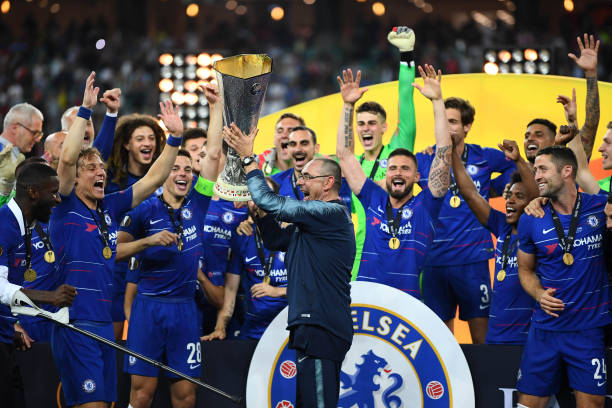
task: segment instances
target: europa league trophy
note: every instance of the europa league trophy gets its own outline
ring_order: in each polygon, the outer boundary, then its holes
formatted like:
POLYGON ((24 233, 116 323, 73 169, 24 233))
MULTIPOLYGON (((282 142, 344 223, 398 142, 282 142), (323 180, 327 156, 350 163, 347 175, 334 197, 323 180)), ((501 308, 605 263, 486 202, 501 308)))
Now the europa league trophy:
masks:
MULTIPOLYGON (((224 102, 224 122, 227 127, 233 122, 247 135, 257 125, 272 68, 272 58, 264 54, 245 54, 225 58, 217 61, 212 65, 215 70, 220 92, 224 102)), ((228 146, 226 163, 214 186, 214 192, 221 198, 231 201, 247 201, 251 200, 246 181, 246 175, 242 167, 240 159, 235 150, 228 146)))

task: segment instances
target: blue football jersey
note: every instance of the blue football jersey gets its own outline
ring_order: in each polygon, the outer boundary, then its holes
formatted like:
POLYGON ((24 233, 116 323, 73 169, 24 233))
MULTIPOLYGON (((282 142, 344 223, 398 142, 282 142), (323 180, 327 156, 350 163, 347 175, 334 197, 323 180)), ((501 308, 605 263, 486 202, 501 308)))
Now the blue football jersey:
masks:
MULTIPOLYGON (((519 222, 519 248, 526 253, 535 255, 537 259, 536 272, 543 288, 556 288, 554 296, 564 302, 565 308, 557 319, 545 313, 540 307, 536 308, 532 321, 534 327, 555 331, 571 331, 601 327, 612 322, 609 312, 609 287, 602 246, 603 235, 606 225, 604 210, 607 199, 606 195, 591 195, 582 193, 582 205, 573 247, 571 253, 574 259, 573 264, 568 266, 562 260, 564 252, 560 245, 552 219, 550 204, 544 207, 545 214, 543 218, 536 218, 523 213, 519 222)), ((566 236, 572 215, 558 214, 566 236)))
POLYGON ((122 223, 121 230, 130 233, 136 241, 164 230, 176 233, 175 223, 181 222, 183 231, 181 251, 176 244, 168 246, 151 246, 141 252, 138 282, 138 292, 144 295, 157 296, 194 298, 195 284, 200 260, 202 256, 202 232, 207 209, 211 198, 200 194, 191 194, 185 198, 181 208, 173 210, 174 223, 171 219, 166 206, 159 197, 151 197, 136 207, 130 214, 130 220, 122 223))
MULTIPOLYGON (((241 284, 246 295, 246 319, 260 324, 262 333, 272 320, 288 304, 285 297, 276 298, 270 297, 253 298, 250 294, 251 287, 256 284, 262 283, 265 273, 258 254, 255 235, 248 236, 242 235, 235 235, 232 239, 232 248, 235 252, 228 272, 241 276, 241 284)), ((269 272, 270 286, 287 287, 287 271, 284 261, 285 253, 277 251, 269 272)), ((263 251, 267 262, 270 253, 264 246, 263 251)), ((249 337, 250 333, 241 333, 241 336, 249 337)))
POLYGON ((487 344, 525 344, 530 323, 536 303, 532 297, 526 293, 521 285, 518 274, 517 254, 518 246, 518 234, 511 234, 512 226, 506 222, 506 214, 491 208, 486 228, 497 237, 494 282, 486 340, 487 344), (505 239, 511 233, 507 250, 509 254, 503 275, 498 275, 503 266, 502 251, 505 239))
POLYGON ((113 254, 108 260, 102 255, 105 244, 100 230, 101 222, 96 211, 88 208, 76 195, 74 190, 67 196, 62 196, 62 202, 55 207, 52 214, 49 227, 51 239, 56 253, 56 265, 59 283, 66 283, 75 287, 78 293, 70 310, 71 319, 111 322, 111 309, 113 282, 112 274, 115 262, 117 229, 122 216, 131 209, 133 195, 131 188, 107 195, 99 204, 103 211, 104 221, 108 227, 109 246, 113 254))
MULTIPOLYGON (((366 233, 357 280, 381 283, 402 290, 420 299, 419 278, 420 272, 428 253, 434 234, 434 220, 437 216, 441 207, 443 198, 434 198, 428 190, 414 196, 403 206, 397 236, 400 241, 399 249, 390 249, 389 242, 392 237, 387 221, 386 208, 389 196, 387 192, 370 179, 366 180, 358 196, 366 212, 366 233)), ((393 209, 393 217, 395 218, 399 209, 393 209)))
MULTIPOLYGON (((493 255, 492 235, 480 223, 462 198, 459 207, 451 208, 449 201, 454 193, 449 189, 443 201, 442 209, 436 222, 436 232, 426 265, 438 266, 467 264, 490 259, 493 255)), ((467 171, 479 192, 484 198, 488 199, 492 185, 491 181, 493 173, 497 172, 502 173, 497 179, 497 184, 502 186, 500 191, 496 186, 496 192, 501 194, 511 174, 516 168, 514 163, 506 158, 503 152, 497 149, 487 148, 472 144, 466 144, 465 147, 468 151, 466 166, 467 171)), ((421 188, 427 189, 430 167, 436 155, 416 154, 420 176, 419 184, 421 188)))
POLYGON ((230 201, 221 199, 217 200, 211 200, 203 229, 203 243, 204 247, 203 272, 210 279, 219 282, 222 286, 224 283, 224 275, 229 267, 228 260, 228 253, 230 246, 232 237, 236 234, 235 230, 241 222, 247 218, 247 208, 243 207, 238 209, 234 208, 234 203, 230 201))

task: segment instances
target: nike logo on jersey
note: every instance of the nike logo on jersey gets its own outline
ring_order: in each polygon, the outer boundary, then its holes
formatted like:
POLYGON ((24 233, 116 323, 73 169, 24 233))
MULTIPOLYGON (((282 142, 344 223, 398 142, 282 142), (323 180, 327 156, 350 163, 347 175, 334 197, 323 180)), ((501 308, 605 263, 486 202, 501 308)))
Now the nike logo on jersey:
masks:
POLYGON ((248 262, 246 263, 250 262, 256 258, 258 257, 256 256, 252 256, 254 257, 249 257, 245 258, 245 262, 248 262))
POLYGON ((194 369, 200 366, 202 364, 196 364, 194 365, 190 364, 190 369, 194 369))
POLYGON ((305 357, 302 357, 298 359, 297 360, 298 363, 300 363, 304 361, 304 360, 308 358, 308 356, 303 356, 305 357))
POLYGON ((600 387, 601 387, 606 384, 606 381, 602 382, 597 382, 597 386, 600 387))
POLYGON ((150 225, 153 225, 163 220, 161 219, 157 219, 159 220, 150 220, 150 225))
POLYGON ((553 230, 555 229, 553 228, 549 228, 551 229, 543 229, 542 232, 544 234, 546 234, 552 231, 553 230))
POLYGON ((483 309, 489 308, 489 305, 480 305, 479 308, 480 306, 480 310, 485 310, 483 309))

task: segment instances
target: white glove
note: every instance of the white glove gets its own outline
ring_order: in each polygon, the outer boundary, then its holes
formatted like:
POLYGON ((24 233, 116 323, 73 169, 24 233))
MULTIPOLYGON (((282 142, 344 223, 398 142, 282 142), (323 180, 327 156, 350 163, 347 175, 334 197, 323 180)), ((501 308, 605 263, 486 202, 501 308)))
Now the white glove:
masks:
POLYGON ((387 39, 390 43, 398 48, 400 52, 404 52, 413 51, 415 42, 415 36, 414 31, 410 28, 406 26, 400 26, 392 28, 394 29, 388 33, 387 39))

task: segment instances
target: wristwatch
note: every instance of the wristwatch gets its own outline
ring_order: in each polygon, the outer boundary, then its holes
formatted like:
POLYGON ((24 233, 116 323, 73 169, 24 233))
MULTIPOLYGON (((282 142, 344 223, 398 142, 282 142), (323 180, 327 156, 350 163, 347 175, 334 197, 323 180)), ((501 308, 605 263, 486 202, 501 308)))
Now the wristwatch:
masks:
POLYGON ((256 160, 256 156, 254 155, 250 156, 248 156, 244 158, 241 159, 241 163, 243 167, 245 167, 252 163, 256 160))

